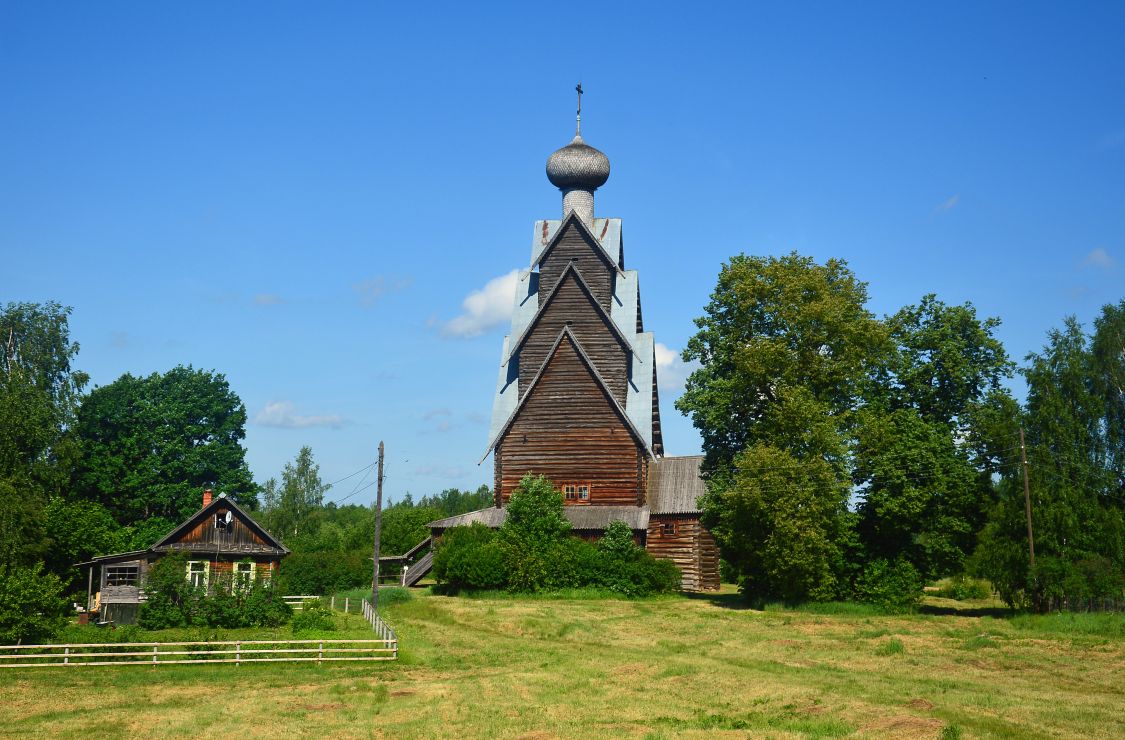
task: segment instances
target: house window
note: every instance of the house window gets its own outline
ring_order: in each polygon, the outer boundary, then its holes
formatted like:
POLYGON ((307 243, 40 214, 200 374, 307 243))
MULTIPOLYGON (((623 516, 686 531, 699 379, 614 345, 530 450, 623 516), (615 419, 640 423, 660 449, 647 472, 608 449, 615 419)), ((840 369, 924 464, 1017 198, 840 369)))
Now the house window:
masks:
POLYGON ((210 565, 209 561, 189 561, 187 567, 187 579, 193 587, 203 589, 207 588, 210 565))
POLYGON ((561 486, 566 501, 589 501, 590 497, 590 484, 566 483, 561 486))
POLYGON ((135 565, 112 565, 106 567, 105 585, 110 586, 136 586, 139 579, 139 566, 135 565))
POLYGON ((665 536, 675 536, 677 532, 677 526, 675 521, 669 521, 662 524, 662 534, 665 536))
POLYGON ((235 586, 242 589, 248 589, 255 578, 255 564, 251 562, 239 562, 234 564, 233 573, 234 577, 233 581, 235 586))

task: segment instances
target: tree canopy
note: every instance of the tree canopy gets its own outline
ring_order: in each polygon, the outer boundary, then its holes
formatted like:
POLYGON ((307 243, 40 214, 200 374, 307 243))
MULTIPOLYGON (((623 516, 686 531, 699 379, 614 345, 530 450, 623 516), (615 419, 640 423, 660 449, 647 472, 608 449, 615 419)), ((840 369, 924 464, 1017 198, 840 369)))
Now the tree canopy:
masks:
POLYGON ((156 373, 143 378, 127 374, 107 386, 95 388, 82 402, 78 415, 77 431, 81 441, 83 455, 79 478, 82 494, 105 505, 123 524, 156 515, 177 521, 198 510, 200 492, 207 487, 225 493, 243 507, 255 507, 257 488, 247 467, 241 442, 245 437, 246 409, 222 374, 180 366, 164 374, 156 373))

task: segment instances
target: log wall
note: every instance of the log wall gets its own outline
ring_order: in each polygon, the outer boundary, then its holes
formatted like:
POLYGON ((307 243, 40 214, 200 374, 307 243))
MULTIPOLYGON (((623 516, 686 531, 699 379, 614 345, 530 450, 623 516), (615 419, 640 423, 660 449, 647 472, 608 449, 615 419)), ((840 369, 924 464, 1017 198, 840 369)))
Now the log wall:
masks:
POLYGON ((597 307, 594 298, 584 290, 572 273, 567 273, 558 292, 540 313, 520 351, 519 370, 519 389, 524 393, 541 367, 562 329, 568 325, 619 403, 624 404, 626 400, 629 350, 613 331, 597 307))
POLYGON ((646 455, 600 385, 582 360, 569 337, 565 337, 547 365, 538 383, 521 409, 516 419, 495 449, 496 480, 501 502, 505 503, 526 473, 545 475, 557 485, 574 482, 591 485, 589 505, 639 505, 642 501, 648 468, 646 455))
POLYGON ((645 549, 655 557, 672 560, 682 572, 682 588, 686 591, 718 590, 719 586, 718 549, 712 536, 699 522, 698 516, 681 514, 671 515, 650 515, 645 549), (670 534, 665 531, 666 524, 675 525, 675 534, 670 534))
POLYGON ((612 276, 617 268, 609 262, 602 249, 586 236, 579 227, 571 222, 556 243, 540 261, 539 300, 541 304, 550 293, 569 264, 574 261, 597 300, 606 312, 610 312, 612 291, 612 276))

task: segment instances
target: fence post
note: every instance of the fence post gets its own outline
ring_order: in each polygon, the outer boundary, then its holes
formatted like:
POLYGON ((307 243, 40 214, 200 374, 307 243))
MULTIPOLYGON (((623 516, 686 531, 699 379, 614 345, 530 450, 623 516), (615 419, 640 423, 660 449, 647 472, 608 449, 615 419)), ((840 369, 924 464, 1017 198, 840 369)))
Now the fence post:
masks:
POLYGON ((323 640, 319 644, 318 661, 317 661, 320 666, 323 656, 323 640))
POLYGON ((330 600, 330 609, 334 610, 335 596, 333 595, 330 600))
POLYGON ((240 667, 240 661, 241 641, 236 641, 236 667, 240 667))
POLYGON ((154 669, 157 663, 158 645, 153 645, 153 657, 152 662, 154 669))
POLYGON ((344 609, 345 613, 349 613, 350 597, 346 597, 345 600, 345 607, 344 609))
POLYGON ((63 660, 64 665, 69 664, 69 657, 70 649, 71 648, 67 647, 64 650, 64 662, 63 660))

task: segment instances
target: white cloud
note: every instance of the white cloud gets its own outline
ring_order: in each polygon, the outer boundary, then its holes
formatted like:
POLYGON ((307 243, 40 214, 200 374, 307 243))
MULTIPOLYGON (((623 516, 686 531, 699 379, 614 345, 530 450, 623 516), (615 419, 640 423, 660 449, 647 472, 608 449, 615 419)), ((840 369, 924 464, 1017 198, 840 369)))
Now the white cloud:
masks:
POLYGON ((275 294, 262 293, 255 296, 254 301, 255 305, 266 306, 278 305, 284 303, 284 300, 279 296, 275 294))
POLYGON ((462 314, 441 325, 441 333, 445 336, 468 338, 475 337, 492 328, 511 320, 518 277, 518 269, 489 280, 483 288, 471 292, 462 302, 462 314))
POLYGON ((347 421, 339 415, 300 415, 296 413, 295 405, 290 401, 271 401, 255 416, 252 423, 259 426, 292 429, 300 429, 316 427, 339 428, 345 425, 347 421))
POLYGON ((427 410, 423 415, 423 420, 430 420, 438 418, 451 416, 452 413, 448 407, 439 407, 427 410))
POLYGON ((411 278, 397 278, 389 279, 383 276, 378 276, 353 284, 353 290, 358 294, 361 305, 368 307, 375 305, 383 296, 404 290, 410 286, 411 278))
POLYGON ((959 204, 960 194, 955 194, 934 208, 935 212, 943 212, 951 210, 959 204))
POLYGON ((687 378, 699 365, 698 361, 684 362, 679 352, 668 347, 662 343, 657 342, 654 349, 659 389, 676 393, 681 391, 687 378))
POLYGON ((1087 254, 1081 263, 1081 267, 1094 267, 1106 269, 1112 268, 1116 263, 1115 259, 1103 248, 1096 248, 1087 254))

